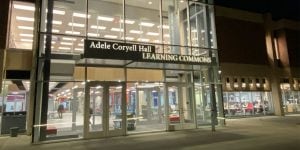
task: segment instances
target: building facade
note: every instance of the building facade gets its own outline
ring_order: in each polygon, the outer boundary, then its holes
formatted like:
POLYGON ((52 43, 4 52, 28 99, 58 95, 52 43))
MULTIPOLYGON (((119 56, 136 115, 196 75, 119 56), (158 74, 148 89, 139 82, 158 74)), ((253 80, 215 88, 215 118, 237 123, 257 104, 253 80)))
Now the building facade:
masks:
POLYGON ((273 21, 271 16, 212 5, 211 1, 159 0, 146 1, 134 0, 74 0, 58 1, 46 0, 34 2, 30 0, 7 0, 3 14, 8 16, 3 25, 1 39, 1 61, 2 87, 0 104, 1 108, 1 135, 9 134, 10 127, 18 126, 21 132, 31 135, 33 143, 65 139, 86 139, 128 135, 137 133, 191 129, 207 126, 223 125, 225 117, 238 117, 264 115, 280 115, 299 112, 299 62, 295 60, 299 54, 299 23, 291 21, 273 21))

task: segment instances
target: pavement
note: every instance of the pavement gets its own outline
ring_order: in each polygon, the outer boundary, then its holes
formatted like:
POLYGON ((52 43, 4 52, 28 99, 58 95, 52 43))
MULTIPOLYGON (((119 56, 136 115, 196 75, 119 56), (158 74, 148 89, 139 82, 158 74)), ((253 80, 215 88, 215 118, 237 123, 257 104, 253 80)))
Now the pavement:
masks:
POLYGON ((0 137, 0 150, 82 150, 300 150, 300 115, 289 115, 283 117, 273 116, 269 116, 249 118, 227 119, 225 127, 218 127, 216 132, 211 132, 210 128, 204 128, 189 130, 170 132, 165 132, 141 134, 109 138, 88 140, 83 140, 63 141, 54 143, 40 144, 30 144, 30 137, 25 135, 20 135, 17 137, 0 137))

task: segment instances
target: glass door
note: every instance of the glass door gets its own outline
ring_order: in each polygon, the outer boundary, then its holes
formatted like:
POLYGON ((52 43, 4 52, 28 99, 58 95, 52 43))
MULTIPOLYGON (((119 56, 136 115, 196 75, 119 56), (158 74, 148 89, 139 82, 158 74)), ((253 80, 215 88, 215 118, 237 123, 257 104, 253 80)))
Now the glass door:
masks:
POLYGON ((169 130, 170 130, 191 129, 196 127, 195 122, 193 107, 193 100, 194 102, 193 95, 193 90, 192 86, 188 86, 184 84, 178 84, 170 85, 170 83, 167 87, 167 98, 169 106, 168 111, 169 115, 168 119, 169 125, 169 130))
POLYGON ((125 124, 124 120, 126 119, 124 113, 125 109, 124 108, 124 96, 125 90, 124 83, 114 82, 101 82, 93 81, 86 84, 86 94, 85 117, 85 137, 90 138, 107 137, 112 136, 125 135, 125 124))

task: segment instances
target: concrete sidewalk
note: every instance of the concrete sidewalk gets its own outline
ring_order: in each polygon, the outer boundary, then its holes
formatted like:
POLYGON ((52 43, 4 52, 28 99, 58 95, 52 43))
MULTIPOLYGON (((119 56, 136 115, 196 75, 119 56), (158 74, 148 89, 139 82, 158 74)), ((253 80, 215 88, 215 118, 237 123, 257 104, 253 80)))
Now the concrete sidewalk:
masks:
POLYGON ((295 115, 291 116, 279 117, 273 116, 237 119, 231 119, 227 120, 227 126, 217 128, 217 131, 212 133, 209 128, 171 132, 153 133, 110 138, 89 140, 80 140, 65 142, 34 145, 30 144, 30 137, 22 135, 16 138, 8 137, 0 137, 0 150, 66 150, 70 149, 75 150, 161 150, 159 149, 166 150, 213 150, 300 150, 300 115, 295 115))

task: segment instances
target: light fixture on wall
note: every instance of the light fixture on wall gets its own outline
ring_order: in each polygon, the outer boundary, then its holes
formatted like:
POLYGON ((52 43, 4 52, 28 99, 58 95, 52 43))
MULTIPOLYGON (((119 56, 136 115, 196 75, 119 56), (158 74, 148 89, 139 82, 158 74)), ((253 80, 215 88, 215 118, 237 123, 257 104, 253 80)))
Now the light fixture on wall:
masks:
POLYGON ((260 88, 261 85, 259 79, 256 79, 256 87, 260 88))
POLYGON ((242 88, 246 88, 245 78, 241 78, 242 86, 242 88))
POLYGON ((238 88, 238 79, 236 78, 234 78, 234 88, 238 88))

